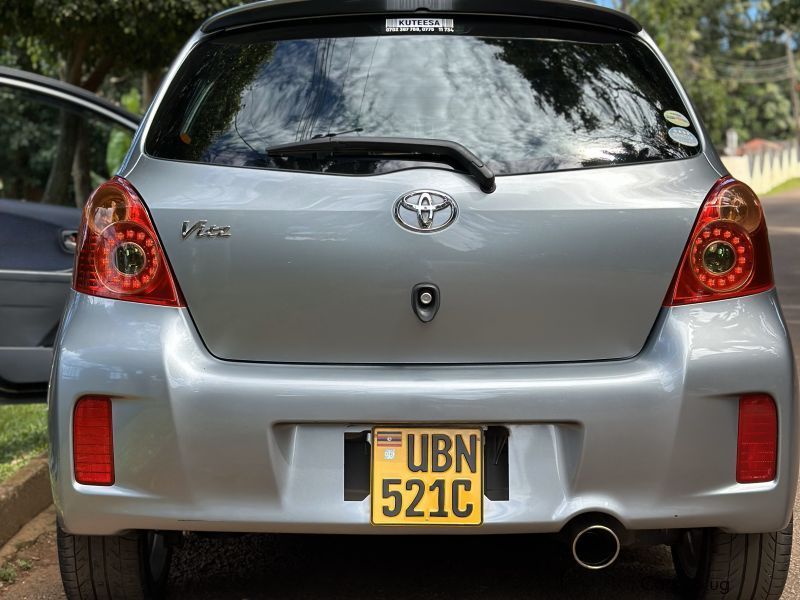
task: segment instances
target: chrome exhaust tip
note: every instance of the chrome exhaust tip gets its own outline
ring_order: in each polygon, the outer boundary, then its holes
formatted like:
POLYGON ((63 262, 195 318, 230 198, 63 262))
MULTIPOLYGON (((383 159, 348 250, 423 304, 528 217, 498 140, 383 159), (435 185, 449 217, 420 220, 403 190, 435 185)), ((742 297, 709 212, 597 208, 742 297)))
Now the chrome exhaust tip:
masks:
POLYGON ((604 525, 595 524, 581 529, 573 536, 572 547, 573 557, 580 566, 590 570, 602 570, 612 565, 618 558, 621 546, 619 537, 612 529, 604 525))

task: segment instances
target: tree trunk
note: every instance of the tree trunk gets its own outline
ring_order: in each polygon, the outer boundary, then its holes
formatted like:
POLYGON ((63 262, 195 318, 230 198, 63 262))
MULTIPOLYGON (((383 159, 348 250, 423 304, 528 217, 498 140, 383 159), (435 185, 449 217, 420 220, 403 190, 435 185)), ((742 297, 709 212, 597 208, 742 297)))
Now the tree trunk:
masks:
POLYGON ((62 109, 60 112, 58 141, 54 158, 52 163, 48 179, 42 199, 42 203, 48 204, 67 205, 73 204, 69 200, 71 171, 77 138, 80 117, 68 109, 62 109))
POLYGON ((72 170, 72 178, 73 184, 75 205, 79 208, 83 208, 90 195, 92 190, 90 161, 89 158, 89 124, 84 120, 78 121, 75 149, 72 170))
MULTIPOLYGON (((71 170, 73 163, 75 146, 77 141, 79 122, 80 117, 68 109, 61 109, 58 142, 42 200, 46 204, 72 204, 69 200, 71 170)), ((62 79, 75 85, 80 85, 84 58, 89 44, 83 37, 75 41, 67 56, 62 79)))
POLYGON ((8 187, 0 191, 0 197, 24 200, 30 200, 34 198, 27 189, 29 186, 24 177, 31 170, 26 166, 30 163, 28 153, 24 147, 18 147, 15 152, 14 157, 14 169, 9 173, 10 177, 8 187))
POLYGON ((96 93, 104 81, 108 73, 114 64, 114 59, 111 57, 104 57, 99 60, 92 71, 81 83, 81 87, 91 92, 96 93))
POLYGON ((152 101, 157 91, 161 81, 162 76, 160 71, 148 71, 143 74, 142 82, 143 96, 143 107, 146 111, 152 101))
POLYGON ((82 80, 83 68, 83 64, 89 44, 86 37, 81 37, 74 40, 73 45, 67 54, 62 78, 65 82, 75 85, 80 86, 82 80))

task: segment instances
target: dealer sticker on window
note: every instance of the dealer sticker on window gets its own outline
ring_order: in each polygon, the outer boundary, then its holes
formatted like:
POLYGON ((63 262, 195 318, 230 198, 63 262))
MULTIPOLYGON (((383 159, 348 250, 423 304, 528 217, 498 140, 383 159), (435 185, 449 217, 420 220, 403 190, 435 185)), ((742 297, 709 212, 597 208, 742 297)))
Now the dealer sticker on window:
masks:
POLYGON ((408 18, 386 19, 386 33, 409 32, 421 32, 450 33, 454 32, 454 19, 436 18, 408 18))
POLYGON ((686 129, 679 127, 673 127, 668 130, 668 136, 674 141, 679 144, 690 147, 698 147, 700 142, 697 137, 691 132, 686 129))

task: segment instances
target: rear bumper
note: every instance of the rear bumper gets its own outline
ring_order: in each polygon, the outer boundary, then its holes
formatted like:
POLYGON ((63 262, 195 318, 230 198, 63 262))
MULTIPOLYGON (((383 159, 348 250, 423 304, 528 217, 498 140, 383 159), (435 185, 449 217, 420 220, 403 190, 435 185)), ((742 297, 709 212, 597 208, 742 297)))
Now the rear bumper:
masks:
POLYGON ((343 433, 367 430, 374 424, 500 424, 509 428, 510 500, 485 502, 485 525, 447 533, 499 533, 554 532, 580 513, 599 511, 615 516, 629 529, 720 527, 733 532, 777 531, 788 522, 795 497, 798 467, 797 381, 791 347, 774 292, 745 298, 663 310, 644 351, 631 360, 573 364, 429 367, 421 366, 317 366, 229 363, 207 353, 186 311, 72 295, 61 332, 50 391, 51 471, 56 508, 66 530, 79 534, 112 534, 129 529, 272 532, 356 533, 442 533, 442 529, 385 529, 370 526, 369 501, 343 500, 343 433), (74 401, 83 394, 113 394, 116 485, 108 488, 79 486, 72 477, 70 430, 74 401), (780 421, 778 478, 769 484, 741 485, 735 482, 738 397, 745 392, 769 393, 777 400, 780 421))

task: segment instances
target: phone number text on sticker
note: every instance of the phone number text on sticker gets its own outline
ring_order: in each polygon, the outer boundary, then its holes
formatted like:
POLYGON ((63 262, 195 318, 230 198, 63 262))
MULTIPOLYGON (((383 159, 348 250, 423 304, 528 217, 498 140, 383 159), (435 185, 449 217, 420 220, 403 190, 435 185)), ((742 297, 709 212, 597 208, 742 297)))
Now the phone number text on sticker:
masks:
POLYGON ((428 18, 401 18, 399 19, 386 19, 386 33, 407 32, 441 32, 450 33, 454 32, 454 19, 428 18))

